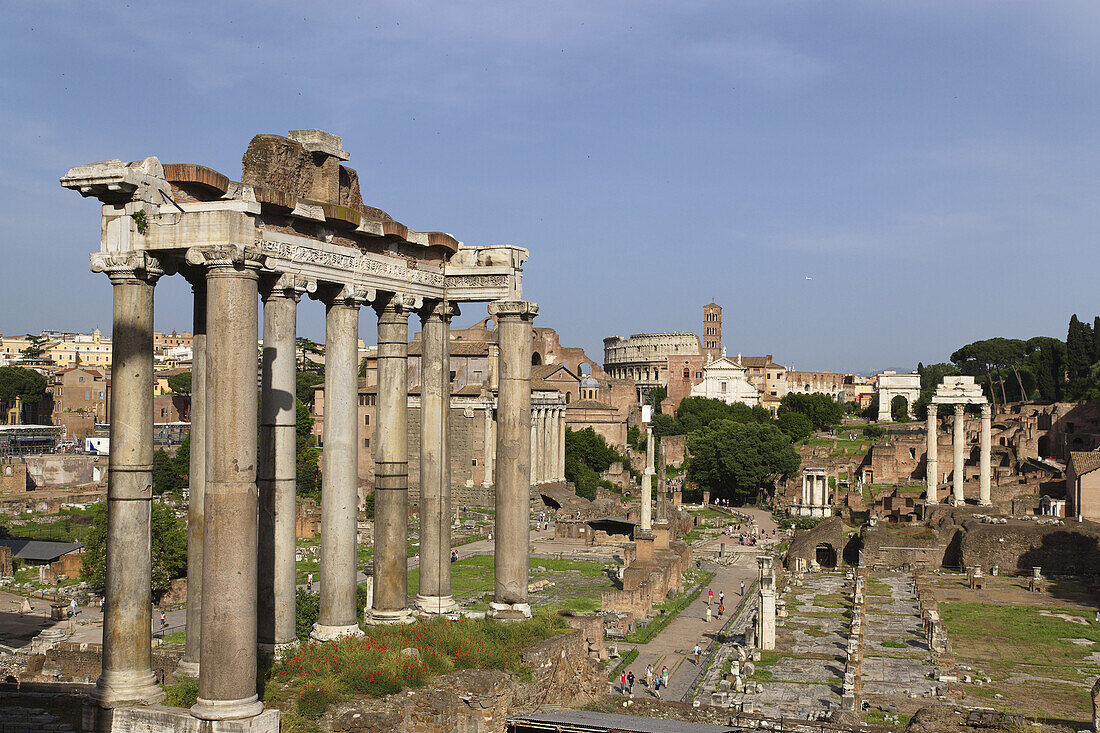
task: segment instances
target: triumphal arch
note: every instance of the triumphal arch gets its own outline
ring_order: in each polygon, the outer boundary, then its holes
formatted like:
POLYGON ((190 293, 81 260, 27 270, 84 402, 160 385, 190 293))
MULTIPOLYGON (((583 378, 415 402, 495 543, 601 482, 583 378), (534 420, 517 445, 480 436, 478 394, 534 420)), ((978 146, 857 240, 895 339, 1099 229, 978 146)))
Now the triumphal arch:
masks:
POLYGON ((101 248, 91 256, 91 270, 107 274, 113 286, 113 357, 106 586, 102 671, 94 697, 104 711, 156 703, 164 697, 151 670, 150 523, 152 440, 154 284, 165 275, 188 279, 195 295, 190 476, 187 643, 180 672, 199 676, 199 698, 190 715, 201 721, 253 721, 248 729, 267 729, 274 712, 265 713, 256 688, 258 654, 282 654, 295 645, 295 386, 296 310, 303 295, 321 302, 326 314, 325 406, 321 536, 320 615, 311 636, 320 641, 360 633, 356 611, 357 449, 357 342, 360 317, 371 308, 377 316, 378 368, 373 605, 367 623, 403 623, 416 612, 437 614, 455 609, 450 590, 449 323, 462 302, 486 302, 497 321, 502 366, 497 411, 495 614, 505 618, 530 615, 527 599, 531 336, 538 305, 522 300, 522 269, 528 251, 514 246, 465 246, 447 233, 416 231, 362 201, 358 173, 347 166, 341 138, 320 130, 296 130, 287 136, 257 135, 247 147, 240 182, 202 165, 112 160, 71 168, 60 184, 102 202, 101 248), (407 604, 407 346, 410 315, 423 321, 420 592, 413 610, 407 604), (258 300, 263 302, 262 334, 258 332, 258 300), (257 340, 262 341, 257 395, 257 340))

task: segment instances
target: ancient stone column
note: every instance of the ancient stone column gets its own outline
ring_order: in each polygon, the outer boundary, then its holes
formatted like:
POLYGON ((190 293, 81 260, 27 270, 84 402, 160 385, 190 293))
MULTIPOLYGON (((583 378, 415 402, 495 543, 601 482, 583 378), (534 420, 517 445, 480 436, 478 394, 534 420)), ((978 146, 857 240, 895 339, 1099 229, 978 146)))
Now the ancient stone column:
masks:
POLYGON ((260 653, 280 658, 297 647, 295 610, 296 602, 295 526, 296 512, 296 309, 301 290, 294 276, 283 275, 263 283, 263 344, 261 378, 261 405, 259 475, 259 582, 258 641, 260 653))
POLYGON ((927 407, 926 450, 926 504, 931 505, 938 502, 938 424, 937 417, 938 405, 930 402, 927 407))
POLYGON ((953 466, 953 505, 958 506, 964 504, 964 478, 965 456, 965 405, 960 403, 955 405, 954 419, 953 466))
POLYGON ((412 620, 407 601, 408 448, 407 441, 407 339, 409 311, 401 294, 390 294, 377 300, 374 307, 378 313, 378 382, 375 483, 374 603, 367 621, 371 623, 404 623, 412 620))
POLYGON ((663 522, 667 522, 669 518, 668 511, 668 501, 666 479, 666 463, 663 445, 658 438, 656 450, 657 464, 657 515, 659 520, 663 522))
POLYGON ((493 482, 495 447, 494 424, 492 400, 488 400, 485 405, 484 414, 484 478, 482 484, 485 487, 492 486, 493 482))
POLYGON ((447 613, 455 610, 450 581, 451 517, 450 501, 449 430, 448 420, 450 401, 449 356, 449 338, 450 306, 441 300, 427 305, 421 312, 422 327, 420 457, 420 582, 417 604, 420 609, 429 613, 447 613))
POLYGON ((531 482, 530 445, 531 407, 531 363, 532 321, 538 312, 538 304, 522 301, 498 301, 489 304, 489 313, 497 319, 497 332, 500 351, 500 376, 498 418, 495 549, 495 583, 494 600, 490 605, 490 613, 495 616, 514 617, 531 616, 527 601, 529 538, 529 502, 531 482))
POLYGON ((775 589, 775 579, 772 556, 762 554, 758 557, 759 573, 759 609, 757 641, 758 647, 763 650, 775 649, 776 606, 775 589))
POLYGON ((205 272, 201 271, 192 279, 193 295, 193 323, 189 452, 188 552, 185 650, 176 671, 176 677, 198 677, 200 656, 203 534, 204 530, 205 459, 206 349, 206 291, 205 272))
POLYGON ((643 473, 642 481, 640 522, 642 532, 652 532, 652 486, 654 451, 654 441, 651 426, 647 426, 647 433, 646 466, 643 473))
POLYGON ((190 264, 207 264, 207 349, 206 490, 204 504, 203 598, 201 612, 200 670, 198 700, 190 710, 195 717, 207 720, 241 719, 258 715, 264 708, 257 694, 257 563, 258 509, 256 479, 257 449, 257 271, 243 262, 239 250, 188 251, 190 264))
MULTIPOLYGON (((358 483, 358 322, 360 300, 351 288, 344 287, 337 292, 326 293, 325 396, 323 431, 319 617, 311 632, 311 638, 322 641, 361 634, 356 611, 357 571, 358 483)), ((385 429, 375 431, 376 440, 385 435, 385 429)), ((378 549, 376 545, 375 563, 379 564, 378 549)))
POLYGON ((980 432, 979 467, 979 504, 983 506, 991 506, 990 488, 991 434, 991 406, 985 402, 981 407, 980 432))
POLYGON ((560 460, 559 463, 559 480, 563 482, 566 480, 564 467, 565 457, 565 438, 567 426, 566 425, 566 408, 563 408, 560 422, 558 427, 559 429, 557 438, 558 440, 560 460))
POLYGON ((166 697, 151 669, 151 512, 153 441, 153 288, 160 273, 155 260, 136 253, 93 262, 93 270, 108 273, 113 287, 113 383, 110 417, 111 448, 108 466, 108 523, 106 541, 106 580, 102 659, 102 671, 91 697, 103 708, 158 703, 166 697))
POLYGON ((530 480, 533 485, 539 483, 538 466, 538 408, 531 409, 530 422, 530 480))

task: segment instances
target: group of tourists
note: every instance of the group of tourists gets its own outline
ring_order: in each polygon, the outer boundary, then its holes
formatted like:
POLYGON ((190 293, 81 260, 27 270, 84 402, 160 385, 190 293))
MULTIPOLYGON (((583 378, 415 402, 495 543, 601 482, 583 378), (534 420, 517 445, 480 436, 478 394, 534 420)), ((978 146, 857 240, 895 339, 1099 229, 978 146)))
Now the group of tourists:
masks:
MULTIPOLYGON (((656 697, 661 698, 660 689, 668 686, 670 673, 667 666, 663 666, 661 672, 656 674, 652 664, 647 664, 644 675, 643 683, 656 697)), ((623 671, 620 676, 620 690, 623 695, 633 696, 633 687, 636 679, 632 671, 628 672, 623 671)))
MULTIPOLYGON (((714 599, 713 589, 708 589, 708 596, 704 619, 708 624, 712 619, 712 606, 714 599)), ((724 591, 720 590, 718 596, 718 602, 716 610, 719 619, 724 615, 724 591)), ((742 597, 744 593, 744 584, 742 581, 741 588, 742 597)))

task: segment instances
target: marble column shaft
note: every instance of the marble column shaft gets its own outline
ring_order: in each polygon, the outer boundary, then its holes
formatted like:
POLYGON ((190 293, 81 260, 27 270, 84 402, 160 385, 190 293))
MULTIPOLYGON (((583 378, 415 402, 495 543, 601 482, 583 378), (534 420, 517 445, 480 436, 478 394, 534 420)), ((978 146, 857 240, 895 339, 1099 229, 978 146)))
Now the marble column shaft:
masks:
POLYGON ((965 404, 959 403, 954 406, 953 463, 953 503, 958 506, 964 503, 965 440, 965 404))
POLYGON ((540 480, 538 462, 538 408, 531 410, 530 421, 530 464, 531 484, 537 484, 540 480))
POLYGON ((495 582, 493 611, 531 614, 528 605, 529 503, 531 480, 530 448, 531 416, 531 362, 532 322, 538 311, 537 304, 521 301, 498 301, 489 304, 489 313, 497 319, 497 332, 500 351, 500 370, 498 420, 496 482, 495 582))
POLYGON ((927 407, 926 446, 926 503, 930 505, 938 502, 938 421, 937 417, 938 407, 937 403, 929 403, 927 407))
POLYGON ((151 666, 151 519, 153 430, 153 297, 155 278, 136 270, 108 271, 113 287, 113 334, 112 339, 113 385, 110 413, 111 448, 108 465, 105 612, 103 626, 102 671, 92 696, 101 707, 110 708, 134 704, 152 704, 164 699, 165 694, 157 685, 151 666))
POLYGON ((491 404, 485 404, 484 417, 484 473, 483 486, 492 486, 494 479, 494 466, 495 446, 494 423, 493 408, 491 404))
POLYGON ((320 578, 319 616, 310 637, 321 641, 361 634, 356 613, 358 502, 358 342, 359 302, 349 293, 342 291, 327 298, 326 305, 325 400, 323 427, 320 578))
POLYGON ((420 581, 417 606, 427 613, 445 613, 455 610, 451 589, 450 557, 451 535, 449 429, 450 392, 449 365, 449 337, 450 305, 441 301, 428 306, 421 312, 422 326, 420 454, 420 581))
POLYGON ((654 452, 652 428, 647 425, 646 465, 642 476, 640 526, 642 532, 652 532, 652 487, 654 452))
POLYGON ((407 383, 407 341, 409 312, 400 294, 384 297, 374 305, 378 314, 378 383, 375 481, 374 604, 370 620, 375 623, 391 623, 408 621, 410 617, 407 605, 408 470, 407 419, 408 390, 407 383))
POLYGON ((198 678, 199 672, 201 625, 202 571, 206 450, 205 446, 206 386, 206 285, 204 272, 193 279, 193 324, 189 450, 188 553, 186 612, 186 633, 185 648, 176 675, 198 678))
POLYGON ((979 504, 985 506, 991 506, 990 485, 991 463, 991 406, 987 403, 981 405, 979 465, 979 504))
POLYGON ((254 269, 216 260, 207 270, 207 352, 206 489, 204 505, 203 600, 201 612, 200 670, 198 700, 191 710, 195 717, 208 720, 237 719, 258 715, 264 708, 257 694, 257 566, 258 506, 256 480, 257 450, 257 274, 254 269))
POLYGON ((296 420, 296 312, 299 295, 292 277, 285 276, 265 285, 263 296, 263 347, 261 377, 261 404, 259 486, 259 620, 258 639, 261 651, 278 657, 297 646, 295 609, 296 603, 296 420))

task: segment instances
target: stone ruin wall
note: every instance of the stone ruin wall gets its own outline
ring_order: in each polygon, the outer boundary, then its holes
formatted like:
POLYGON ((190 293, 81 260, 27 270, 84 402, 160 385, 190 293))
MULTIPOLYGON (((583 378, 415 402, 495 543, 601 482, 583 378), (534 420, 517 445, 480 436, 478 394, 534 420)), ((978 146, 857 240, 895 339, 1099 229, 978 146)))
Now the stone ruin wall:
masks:
POLYGON ((330 720, 321 721, 322 730, 338 733, 496 733, 504 733, 506 718, 521 711, 543 707, 580 707, 608 688, 605 673, 589 656, 590 645, 583 630, 574 629, 525 651, 522 659, 532 667, 532 680, 529 684, 508 673, 496 670, 464 670, 436 678, 420 689, 404 691, 380 700, 360 699, 346 706, 330 720))

